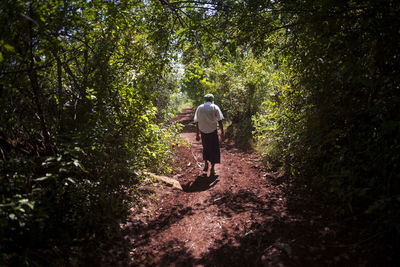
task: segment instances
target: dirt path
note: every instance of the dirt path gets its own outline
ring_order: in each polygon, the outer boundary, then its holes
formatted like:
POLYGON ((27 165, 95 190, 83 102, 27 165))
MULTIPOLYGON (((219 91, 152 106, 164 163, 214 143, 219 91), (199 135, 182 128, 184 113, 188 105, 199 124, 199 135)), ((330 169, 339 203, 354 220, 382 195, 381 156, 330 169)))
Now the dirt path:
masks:
POLYGON ((174 178, 178 180, 183 187, 183 191, 171 187, 163 186, 149 187, 148 190, 154 191, 140 211, 133 211, 129 221, 123 226, 126 232, 130 262, 131 266, 296 266, 349 265, 349 254, 345 246, 338 243, 334 232, 321 215, 321 210, 303 196, 308 192, 291 186, 286 177, 281 173, 267 170, 255 154, 243 152, 228 144, 223 144, 221 152, 222 164, 216 166, 217 178, 206 177, 196 161, 201 161, 201 143, 195 140, 194 127, 192 123, 193 111, 186 108, 177 120, 185 125, 182 135, 191 144, 190 148, 178 147, 174 178))

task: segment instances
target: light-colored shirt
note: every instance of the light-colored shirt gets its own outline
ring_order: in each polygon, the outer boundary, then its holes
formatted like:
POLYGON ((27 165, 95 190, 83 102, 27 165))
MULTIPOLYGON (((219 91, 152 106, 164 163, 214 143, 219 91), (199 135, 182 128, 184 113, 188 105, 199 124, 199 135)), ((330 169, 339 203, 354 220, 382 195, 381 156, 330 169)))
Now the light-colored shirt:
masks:
POLYGON ((217 129, 218 121, 224 119, 223 115, 219 107, 216 105, 210 102, 206 102, 198 107, 195 113, 194 120, 194 122, 198 122, 199 130, 203 133, 209 133, 213 132, 217 129))

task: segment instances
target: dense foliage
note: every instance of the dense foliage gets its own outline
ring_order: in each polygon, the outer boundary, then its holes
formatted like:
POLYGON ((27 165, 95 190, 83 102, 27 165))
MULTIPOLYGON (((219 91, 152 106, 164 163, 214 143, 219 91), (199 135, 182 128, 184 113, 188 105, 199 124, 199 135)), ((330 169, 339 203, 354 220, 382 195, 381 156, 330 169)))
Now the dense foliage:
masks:
MULTIPOLYGON (((267 43, 276 45, 280 50, 282 76, 281 87, 277 95, 265 102, 265 108, 259 117, 255 117, 258 132, 263 140, 275 143, 270 150, 275 158, 279 156, 285 167, 295 176, 302 177, 321 195, 328 200, 337 216, 361 225, 359 240, 355 242, 355 246, 372 246, 383 253, 382 261, 396 261, 399 247, 400 225, 399 157, 400 153, 399 134, 400 118, 397 111, 400 107, 399 62, 400 21, 397 15, 400 7, 396 1, 281 1, 278 5, 264 6, 264 11, 278 9, 280 14, 281 32, 284 39, 277 41, 269 36, 263 36, 267 43)), ((256 50, 263 46, 260 38, 255 40, 249 36, 255 44, 256 50)))
MULTIPOLYGON (((140 179, 140 171, 145 168, 159 170, 168 166, 170 144, 174 142, 176 128, 168 128, 163 122, 172 111, 167 100, 176 99, 178 90, 172 71, 173 65, 170 57, 172 53, 167 13, 161 12, 158 7, 138 1, 2 1, 0 5, 0 81, 0 105, 2 112, 0 116, 1 151, 0 166, 1 175, 0 194, 0 255, 1 261, 10 264, 47 265, 57 259, 62 263, 67 252, 74 258, 80 258, 79 250, 70 249, 85 241, 112 235, 118 227, 118 218, 122 218, 128 203, 134 202, 131 191, 140 179)), ((99 253, 95 248, 85 258, 99 253)))
POLYGON ((302 11, 296 8, 297 2, 283 1, 282 6, 285 21, 290 24, 290 35, 283 48, 292 69, 293 83, 289 90, 282 90, 278 100, 269 104, 282 103, 266 109, 286 116, 277 123, 276 133, 270 132, 272 136, 283 134, 287 136, 281 142, 285 165, 291 169, 295 175, 307 178, 315 188, 331 201, 338 215, 345 215, 360 222, 365 221, 361 238, 384 249, 388 256, 382 260, 394 260, 399 246, 400 227, 399 198, 399 126, 400 118, 397 111, 400 107, 399 82, 399 20, 397 16, 400 6, 393 1, 353 1, 333 3, 328 1, 309 1, 302 4, 302 11))
POLYGON ((331 1, 327 0, 293 1, 213 1, 202 5, 208 12, 201 12, 203 21, 196 24, 219 28, 210 35, 206 30, 201 32, 214 40, 193 44, 188 56, 196 52, 199 59, 196 64, 188 64, 185 89, 198 99, 206 89, 214 92, 232 121, 237 116, 239 126, 251 115, 259 149, 269 161, 283 164, 286 170, 300 181, 311 185, 321 200, 326 200, 341 222, 351 222, 359 234, 353 246, 367 250, 373 247, 385 256, 378 260, 396 262, 400 239, 400 213, 399 158, 400 152, 399 83, 400 37, 399 2, 390 0, 372 1, 331 1), (252 98, 252 92, 261 92, 256 97, 252 98))
POLYGON ((270 1, 259 0, 145 1, 44 1, 3 1, 0 5, 0 28, 0 105, 3 111, 0 115, 1 180, 0 227, 2 260, 39 264, 49 256, 61 258, 60 239, 72 244, 111 232, 115 226, 113 218, 123 216, 126 191, 139 181, 139 171, 144 168, 168 168, 168 148, 176 128, 167 128, 164 123, 173 113, 178 104, 180 77, 184 69, 181 86, 196 106, 206 92, 212 92, 231 126, 231 136, 239 140, 255 138, 256 146, 269 162, 279 164, 299 182, 309 184, 320 200, 329 203, 332 212, 357 228, 354 245, 368 250, 379 248, 385 262, 395 262, 400 240, 399 127, 400 90, 399 85, 400 35, 399 2, 392 0, 292 0, 270 1))

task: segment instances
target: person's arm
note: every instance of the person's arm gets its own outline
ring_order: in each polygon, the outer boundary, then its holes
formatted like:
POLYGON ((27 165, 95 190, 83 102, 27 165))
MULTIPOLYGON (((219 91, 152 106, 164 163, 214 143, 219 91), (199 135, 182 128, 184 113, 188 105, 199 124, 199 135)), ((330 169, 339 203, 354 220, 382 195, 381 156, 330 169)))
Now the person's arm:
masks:
POLYGON ((196 141, 199 141, 200 140, 200 136, 199 131, 200 133, 199 129, 198 122, 196 122, 196 141))
POLYGON ((218 121, 220 132, 221 140, 224 140, 225 139, 223 125, 222 120, 220 120, 218 121))

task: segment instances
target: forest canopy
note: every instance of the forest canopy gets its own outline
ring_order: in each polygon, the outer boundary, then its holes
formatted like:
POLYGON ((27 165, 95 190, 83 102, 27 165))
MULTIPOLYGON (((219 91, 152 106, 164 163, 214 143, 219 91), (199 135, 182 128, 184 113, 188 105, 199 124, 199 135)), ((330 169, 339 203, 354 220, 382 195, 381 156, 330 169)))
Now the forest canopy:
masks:
POLYGON ((392 0, 306 0, 263 1, 259 0, 179 1, 120 0, 110 1, 93 0, 89 1, 7 1, 0 2, 0 130, 0 212, 1 260, 7 263, 43 264, 43 259, 56 259, 61 262, 63 253, 80 253, 69 251, 73 244, 105 237, 119 228, 114 218, 123 218, 129 204, 137 200, 136 186, 142 178, 142 171, 169 172, 172 144, 177 144, 179 126, 168 123, 186 94, 196 106, 206 92, 213 93, 227 119, 230 137, 240 142, 251 143, 267 162, 283 169, 298 182, 310 185, 319 201, 328 203, 333 214, 357 226, 360 250, 382 250, 383 262, 394 262, 399 248, 400 220, 399 164, 400 146, 400 87, 399 83, 400 47, 400 2, 392 0))

